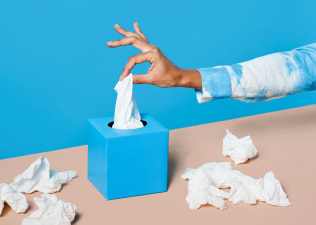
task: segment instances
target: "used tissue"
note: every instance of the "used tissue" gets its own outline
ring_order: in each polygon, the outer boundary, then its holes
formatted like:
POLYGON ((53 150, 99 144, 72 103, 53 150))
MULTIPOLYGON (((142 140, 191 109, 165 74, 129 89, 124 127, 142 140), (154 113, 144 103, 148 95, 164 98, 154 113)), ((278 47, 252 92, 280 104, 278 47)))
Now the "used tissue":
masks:
POLYGON ((186 199, 191 209, 197 209, 202 205, 209 204, 222 210, 226 208, 226 205, 224 199, 228 199, 234 204, 241 201, 248 204, 256 204, 257 201, 264 201, 271 205, 280 206, 289 206, 291 204, 287 197, 286 193, 284 192, 280 183, 276 178, 272 171, 266 173, 264 177, 256 179, 246 175, 237 170, 232 170, 231 164, 227 162, 210 162, 212 163, 207 163, 196 169, 188 168, 182 176, 182 179, 189 179, 188 192, 186 199), (229 192, 219 189, 221 188, 230 188, 229 192))
POLYGON ((112 128, 121 129, 132 129, 139 128, 143 127, 143 123, 141 121, 141 117, 138 109, 136 103, 135 98, 133 94, 133 75, 130 73, 127 77, 122 80, 118 82, 114 89, 117 93, 117 97, 115 109, 114 122, 112 128))
POLYGON ((20 213, 25 212, 28 208, 29 205, 25 196, 22 194, 18 192, 9 185, 4 183, 0 184, 0 214, 1 216, 4 205, 4 201, 5 202, 17 213, 20 213))
POLYGON ((201 169, 194 170, 188 168, 186 172, 182 176, 183 179, 189 179, 188 190, 188 194, 185 200, 188 202, 190 209, 198 209, 202 205, 209 204, 213 206, 222 210, 226 208, 226 205, 224 199, 229 197, 229 193, 225 191, 221 190, 213 184, 211 179, 209 178, 207 173, 201 169))
POLYGON ((42 194, 42 198, 34 198, 34 202, 35 202, 39 209, 31 214, 30 216, 23 219, 22 225, 70 225, 73 220, 74 220, 75 216, 76 206, 71 203, 66 203, 61 200, 55 195, 46 194, 42 194))
POLYGON ((9 184, 18 192, 23 193, 31 193, 37 191, 44 193, 52 193, 56 192, 60 190, 62 185, 72 180, 77 175, 76 171, 71 170, 63 172, 58 172, 55 170, 50 169, 49 162, 47 158, 42 156, 35 161, 31 164, 29 168, 22 173, 16 176, 13 183, 9 184))
POLYGON ((227 133, 223 140, 223 155, 226 156, 230 156, 233 161, 237 164, 243 163, 247 161, 249 159, 253 158, 257 155, 257 151, 258 152, 256 148, 253 144, 252 140, 250 136, 246 136, 241 138, 239 138, 234 135, 227 129, 226 128, 226 133, 227 133))

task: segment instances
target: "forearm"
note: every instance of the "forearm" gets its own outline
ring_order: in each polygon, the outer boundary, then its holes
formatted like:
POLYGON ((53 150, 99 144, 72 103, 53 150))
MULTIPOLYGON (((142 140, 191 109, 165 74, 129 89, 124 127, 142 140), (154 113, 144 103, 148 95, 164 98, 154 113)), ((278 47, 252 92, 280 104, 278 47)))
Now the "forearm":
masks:
POLYGON ((203 102, 214 99, 231 97, 246 101, 261 101, 296 93, 303 91, 316 89, 316 44, 314 44, 295 49, 291 51, 272 54, 261 57, 245 62, 228 66, 222 66, 199 70, 202 78, 202 91, 197 91, 197 97, 199 102, 203 102))
POLYGON ((314 90, 316 87, 316 44, 305 46, 290 51, 273 54, 261 57, 229 67, 232 87, 232 98, 239 98, 245 101, 260 101, 272 99, 274 98, 309 90, 314 90), (239 65, 241 73, 236 72, 236 65, 239 65))
POLYGON ((178 81, 176 84, 177 87, 182 87, 193 88, 198 90, 202 90, 202 79, 200 74, 198 70, 190 69, 179 69, 179 76, 178 81))

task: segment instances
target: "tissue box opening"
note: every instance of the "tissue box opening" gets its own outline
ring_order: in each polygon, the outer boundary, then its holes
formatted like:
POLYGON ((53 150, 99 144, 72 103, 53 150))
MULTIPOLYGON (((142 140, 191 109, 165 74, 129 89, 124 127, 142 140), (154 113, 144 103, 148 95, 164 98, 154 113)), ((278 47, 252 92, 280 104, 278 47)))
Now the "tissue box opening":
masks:
MULTIPOLYGON (((144 128, 147 124, 147 122, 143 120, 141 120, 141 121, 143 125, 144 128)), ((114 121, 113 121, 109 123, 108 122, 108 126, 112 128, 112 127, 114 123, 114 121)), ((139 129, 139 128, 135 128, 138 129, 139 129)), ((141 128, 143 127, 139 127, 141 128)), ((114 127, 114 129, 115 129, 115 128, 114 127)))

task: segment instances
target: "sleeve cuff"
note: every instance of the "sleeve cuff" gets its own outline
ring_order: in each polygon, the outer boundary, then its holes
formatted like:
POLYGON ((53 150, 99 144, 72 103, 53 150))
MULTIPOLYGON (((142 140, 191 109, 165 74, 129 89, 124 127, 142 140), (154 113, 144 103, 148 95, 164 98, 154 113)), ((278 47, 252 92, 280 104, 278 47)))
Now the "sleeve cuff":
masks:
POLYGON ((196 69, 200 72, 202 80, 202 91, 200 90, 195 89, 196 96, 197 100, 199 103, 203 103, 214 99, 219 99, 228 98, 230 97, 232 93, 231 86, 231 81, 230 76, 225 66, 219 66, 221 67, 204 68, 196 69))

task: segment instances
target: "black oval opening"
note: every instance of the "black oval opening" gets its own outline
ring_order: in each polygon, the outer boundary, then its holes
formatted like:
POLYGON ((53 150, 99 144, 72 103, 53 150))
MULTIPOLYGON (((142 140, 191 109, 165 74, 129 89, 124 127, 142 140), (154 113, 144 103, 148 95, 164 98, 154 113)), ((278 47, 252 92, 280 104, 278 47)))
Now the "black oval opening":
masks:
MULTIPOLYGON (((112 127, 114 123, 114 121, 113 121, 109 123, 108 122, 108 126, 112 128, 112 127)), ((143 120, 141 120, 142 123, 144 127, 147 125, 147 122, 143 120)))

